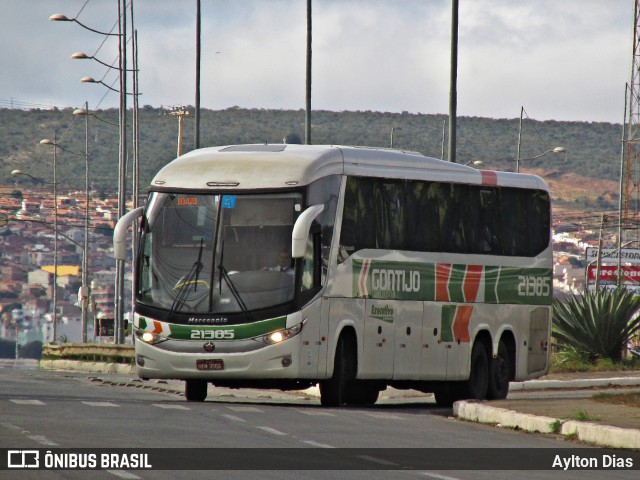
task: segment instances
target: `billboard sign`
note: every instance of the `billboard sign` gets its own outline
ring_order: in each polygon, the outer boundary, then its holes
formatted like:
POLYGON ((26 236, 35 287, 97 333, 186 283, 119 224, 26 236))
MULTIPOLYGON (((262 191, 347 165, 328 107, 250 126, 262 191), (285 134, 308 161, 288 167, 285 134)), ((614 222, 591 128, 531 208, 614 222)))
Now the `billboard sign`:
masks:
MULTIPOLYGON (((640 249, 622 249, 622 254, 621 259, 622 263, 628 263, 640 265, 640 249)), ((604 263, 618 260, 618 248, 603 248, 601 258, 604 263)), ((594 247, 587 247, 586 252, 586 261, 597 261, 598 248, 594 247)))

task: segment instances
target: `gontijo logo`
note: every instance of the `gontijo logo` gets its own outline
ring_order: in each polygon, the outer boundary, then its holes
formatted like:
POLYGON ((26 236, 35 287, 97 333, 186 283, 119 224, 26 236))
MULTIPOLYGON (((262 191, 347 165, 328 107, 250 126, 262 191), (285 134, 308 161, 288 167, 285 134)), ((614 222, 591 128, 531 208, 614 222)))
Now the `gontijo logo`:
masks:
POLYGON ((364 298, 382 298, 393 297, 395 293, 416 293, 420 292, 421 284, 421 272, 418 270, 412 270, 397 268, 372 268, 372 261, 366 258, 362 263, 358 280, 358 287, 360 295, 364 298))

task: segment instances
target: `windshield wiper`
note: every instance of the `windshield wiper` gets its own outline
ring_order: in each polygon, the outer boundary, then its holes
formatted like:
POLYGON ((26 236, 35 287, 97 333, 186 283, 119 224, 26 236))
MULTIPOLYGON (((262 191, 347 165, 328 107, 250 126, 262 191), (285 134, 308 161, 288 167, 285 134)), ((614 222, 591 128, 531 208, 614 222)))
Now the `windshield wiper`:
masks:
POLYGON ((248 310, 239 292, 235 286, 223 264, 224 248, 224 240, 221 245, 220 259, 220 263, 217 267, 219 270, 219 288, 220 296, 222 293, 222 279, 224 279, 227 286, 238 304, 243 312, 246 313, 248 310))
POLYGON ((197 260, 196 260, 180 285, 175 285, 178 290, 169 312, 169 318, 172 318, 176 311, 180 310, 185 304, 187 300, 189 292, 189 287, 191 284, 196 292, 200 273, 203 267, 201 260, 203 251, 203 239, 201 239, 197 260))

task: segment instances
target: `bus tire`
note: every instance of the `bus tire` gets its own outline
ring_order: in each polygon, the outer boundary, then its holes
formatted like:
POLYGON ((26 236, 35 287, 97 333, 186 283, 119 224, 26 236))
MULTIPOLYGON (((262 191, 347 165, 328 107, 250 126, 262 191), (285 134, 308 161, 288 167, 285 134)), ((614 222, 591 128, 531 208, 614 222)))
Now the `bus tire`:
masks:
POLYGON ((487 398, 489 382, 489 364, 487 350, 482 341, 476 341, 473 346, 471 354, 471 363, 469 379, 466 383, 466 393, 465 397, 471 399, 483 400, 487 398))
POLYGON ((356 352, 346 340, 345 336, 340 336, 336 349, 333 374, 331 378, 320 382, 320 389, 321 405, 327 407, 336 407, 347 403, 347 389, 355 378, 357 367, 357 363, 356 352))
POLYGON ((380 391, 375 385, 370 385, 361 383, 359 384, 355 382, 349 385, 345 395, 346 399, 346 404, 360 406, 371 405, 375 404, 378 399, 380 391))
POLYGON ((198 402, 202 402, 206 400, 207 394, 208 382, 201 380, 185 380, 185 397, 187 401, 198 402))
POLYGON ((436 403, 440 407, 451 407, 455 401, 462 399, 464 397, 463 386, 460 382, 455 382, 452 381, 444 383, 433 391, 436 403))
POLYGON ((509 352, 507 347, 503 340, 500 340, 498 347, 497 357, 490 360, 489 379, 487 399, 505 399, 507 396, 509 388, 509 381, 511 377, 510 372, 510 363, 509 352))

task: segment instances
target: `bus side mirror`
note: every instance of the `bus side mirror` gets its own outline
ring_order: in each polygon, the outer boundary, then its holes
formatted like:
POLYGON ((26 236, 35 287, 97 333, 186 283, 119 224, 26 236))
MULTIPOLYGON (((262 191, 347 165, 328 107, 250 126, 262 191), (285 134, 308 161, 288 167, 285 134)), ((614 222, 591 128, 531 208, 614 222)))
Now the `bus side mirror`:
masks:
POLYGON ((324 205, 320 204, 308 207, 297 219, 294 225, 292 233, 292 245, 291 254, 292 258, 300 258, 304 257, 307 247, 307 240, 312 222, 324 209, 324 205))
POLYGON ((114 256, 116 260, 126 260, 127 254, 127 229, 132 222, 143 214, 144 209, 143 207, 139 207, 123 215, 118 221, 115 227, 113 236, 114 252, 114 256))

